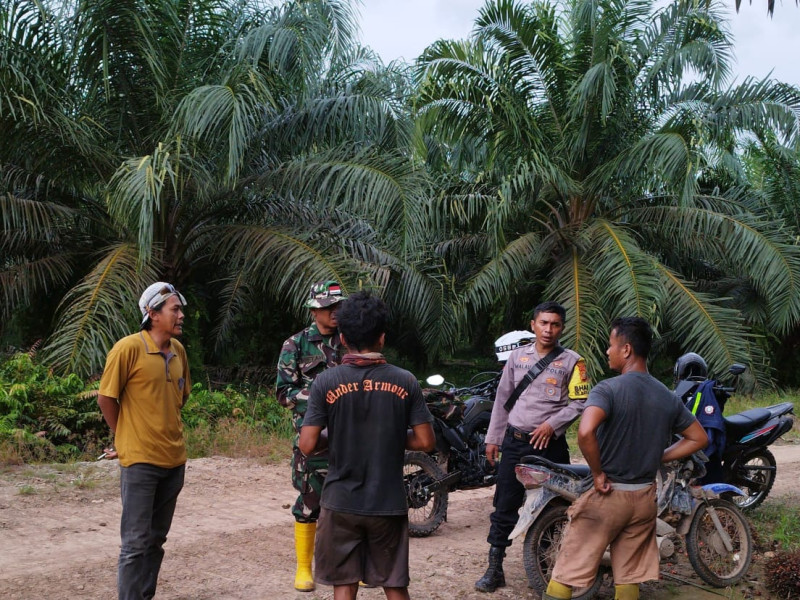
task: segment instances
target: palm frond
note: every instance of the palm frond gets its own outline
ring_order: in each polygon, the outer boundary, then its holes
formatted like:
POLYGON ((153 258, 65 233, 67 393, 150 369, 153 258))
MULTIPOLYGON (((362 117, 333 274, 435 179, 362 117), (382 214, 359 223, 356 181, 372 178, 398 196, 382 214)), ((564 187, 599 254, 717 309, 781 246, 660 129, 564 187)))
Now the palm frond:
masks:
POLYGON ((711 86, 718 87, 728 80, 732 73, 733 57, 732 53, 733 45, 725 25, 720 2, 710 1, 705 3, 675 2, 666 5, 657 11, 651 23, 643 32, 641 48, 642 85, 657 92, 673 88, 683 77, 684 73, 695 72, 700 80, 706 81, 711 86))
MULTIPOLYGON (((662 335, 669 331, 670 337, 675 340, 684 352, 693 351, 703 356, 713 372, 723 374, 732 363, 739 362, 753 364, 753 346, 756 339, 748 333, 742 318, 738 312, 723 305, 723 299, 718 299, 696 291, 689 283, 658 261, 653 260, 652 267, 661 279, 665 289, 664 300, 659 312, 663 315, 663 322, 658 328, 662 335)), ((767 383, 768 378, 763 371, 754 369, 762 383, 767 383)))
POLYGON ((100 254, 100 259, 83 280, 69 291, 58 308, 57 321, 54 331, 48 338, 42 351, 43 359, 57 371, 63 373, 75 372, 82 376, 101 372, 106 354, 117 340, 135 330, 140 316, 136 308, 141 291, 158 278, 156 268, 138 269, 139 258, 134 246, 127 244, 117 244, 104 249, 100 254))
POLYGON ((668 183, 671 189, 676 191, 684 203, 688 203, 697 191, 697 171, 700 162, 695 151, 690 144, 690 140, 684 136, 686 132, 663 130, 645 136, 620 155, 618 163, 625 174, 657 173, 660 180, 668 183))
POLYGON ((730 131, 759 133, 768 131, 777 133, 779 141, 791 144, 800 139, 800 89, 795 86, 767 79, 746 78, 744 82, 721 93, 708 107, 705 117, 708 121, 713 134, 718 135, 730 131))
POLYGON ((52 239, 52 233, 56 230, 65 226, 65 222, 77 217, 75 211, 58 203, 30 199, 10 194, 0 195, 0 221, 2 225, 3 238, 0 242, 0 248, 8 252, 11 248, 10 243, 14 238, 18 242, 36 240, 46 241, 52 239))
POLYGON ((259 26, 248 30, 237 47, 237 62, 255 64, 263 61, 269 68, 286 77, 311 82, 310 74, 319 72, 322 64, 337 59, 353 42, 357 28, 352 0, 309 0, 296 3, 288 3, 272 10, 259 26))
POLYGON ((262 183, 271 185, 282 195, 311 199, 320 210, 340 209, 367 218, 378 230, 395 233, 402 253, 408 253, 415 246, 414 240, 425 233, 428 181, 423 171, 416 169, 406 156, 398 153, 381 152, 369 147, 355 153, 349 147, 338 147, 318 154, 303 156, 282 165, 265 175, 262 183))
POLYGON ((558 35, 558 23, 555 6, 536 2, 527 6, 508 0, 485 4, 476 22, 476 34, 488 44, 497 44, 509 61, 509 69, 513 74, 512 79, 515 89, 530 102, 542 105, 541 117, 552 121, 555 131, 563 136, 565 99, 563 95, 563 74, 559 67, 565 61, 567 52, 558 35))
POLYGON ((729 209, 698 206, 694 207, 649 207, 631 211, 631 216, 661 230, 665 238, 676 240, 677 245, 689 245, 695 254, 703 253, 717 264, 726 266, 729 270, 747 278, 757 290, 769 307, 771 325, 779 334, 784 335, 800 320, 800 250, 781 223, 765 221, 746 213, 735 213, 729 209))
POLYGON ((437 358, 443 351, 452 351, 458 336, 457 303, 451 285, 446 278, 431 271, 423 271, 406 261, 398 262, 395 269, 399 272, 397 277, 392 279, 387 291, 387 299, 390 303, 393 311, 405 321, 413 325, 415 334, 425 348, 428 360, 437 358))
POLYGON ((73 270, 70 257, 62 254, 52 256, 36 257, 28 256, 16 259, 8 259, 0 264, 0 313, 7 319, 16 308, 28 306, 35 295, 47 295, 66 284, 73 270))
POLYGON ((209 252, 215 255, 228 257, 230 264, 247 277, 250 286, 261 291, 269 298, 286 304, 286 298, 295 299, 287 304, 299 318, 304 314, 303 301, 308 290, 309 282, 328 279, 338 280, 346 291, 353 287, 353 265, 337 251, 333 243, 325 239, 315 239, 313 230, 304 229, 298 224, 296 231, 282 226, 232 225, 215 229, 213 238, 206 241, 209 252))
POLYGON ((247 276, 243 271, 233 273, 224 285, 217 298, 218 311, 216 316, 217 321, 212 334, 215 340, 214 349, 218 354, 229 341, 238 317, 242 314, 250 303, 250 291, 247 282, 247 276))
POLYGON ((460 295, 467 314, 484 310, 490 307, 500 298, 507 295, 509 289, 515 282, 523 279, 526 274, 545 264, 547 257, 542 248, 541 239, 538 234, 530 232, 516 238, 508 244, 506 248, 481 266, 479 271, 466 282, 460 295))
MULTIPOLYGON (((241 83, 232 85, 208 85, 195 88, 181 102, 176 113, 176 131, 190 139, 195 139, 206 144, 212 156, 219 155, 226 157, 224 176, 231 183, 235 182, 241 171, 245 157, 253 138, 264 103, 272 103, 272 99, 267 92, 265 86, 254 86, 241 83), (222 148, 214 148, 214 144, 220 144, 222 148)), ((252 72, 250 81, 258 81, 258 75, 252 72)))
POLYGON ((313 98, 295 107, 288 107, 266 125, 264 136, 265 143, 272 147, 283 149, 291 145, 294 152, 311 151, 320 145, 339 145, 345 137, 352 139, 354 143, 372 143, 383 144, 386 140, 409 139, 409 127, 403 122, 404 117, 388 98, 378 89, 358 89, 348 88, 341 91, 332 90, 330 93, 313 98))
MULTIPOLYGON (((109 184, 107 204, 109 213, 123 232, 137 240, 138 258, 146 263, 153 256, 155 245, 159 243, 168 244, 175 242, 174 238, 164 239, 170 232, 176 236, 175 223, 179 214, 190 213, 202 206, 204 195, 213 178, 205 167, 186 153, 179 140, 170 143, 158 144, 152 154, 125 160, 113 175, 109 184)), ((190 236, 193 232, 185 230, 184 235, 190 236)), ((202 212, 194 217, 203 217, 202 212)))
POLYGON ((609 321, 601 309, 598 300, 602 293, 598 287, 587 267, 586 259, 578 245, 573 245, 551 272, 543 297, 538 302, 553 300, 558 302, 567 310, 567 316, 564 333, 561 339, 563 345, 574 350, 585 359, 590 376, 595 379, 603 372, 604 342, 607 338, 609 321))
POLYGON ((657 307, 660 303, 662 292, 659 279, 652 269, 652 257, 643 252, 628 228, 604 219, 596 219, 587 230, 586 235, 592 239, 591 246, 595 249, 590 261, 593 278, 597 290, 602 290, 598 297, 599 303, 604 309, 605 314, 616 316, 637 316, 652 321, 657 307))

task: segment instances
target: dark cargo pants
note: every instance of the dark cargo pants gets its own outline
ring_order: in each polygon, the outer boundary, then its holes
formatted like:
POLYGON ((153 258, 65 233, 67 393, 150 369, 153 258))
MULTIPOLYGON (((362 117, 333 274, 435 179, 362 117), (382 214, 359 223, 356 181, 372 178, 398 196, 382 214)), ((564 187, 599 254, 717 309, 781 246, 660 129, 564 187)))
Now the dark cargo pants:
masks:
POLYGON ((120 478, 122 503, 121 532, 121 547, 118 565, 118 591, 120 600, 148 600, 154 597, 160 568, 164 553, 163 547, 172 522, 178 496, 184 484, 185 465, 169 469, 147 464, 136 464, 121 468, 120 478))
POLYGON ((524 486, 516 479, 515 466, 523 456, 532 455, 538 455, 558 463, 569 463, 569 451, 565 437, 552 438, 547 448, 543 450, 536 450, 526 441, 516 439, 508 428, 501 449, 501 458, 498 469, 498 473, 493 505, 495 509, 490 517, 491 525, 487 540, 491 546, 508 547, 512 543, 508 538, 518 520, 518 512, 523 503, 525 494, 524 486))

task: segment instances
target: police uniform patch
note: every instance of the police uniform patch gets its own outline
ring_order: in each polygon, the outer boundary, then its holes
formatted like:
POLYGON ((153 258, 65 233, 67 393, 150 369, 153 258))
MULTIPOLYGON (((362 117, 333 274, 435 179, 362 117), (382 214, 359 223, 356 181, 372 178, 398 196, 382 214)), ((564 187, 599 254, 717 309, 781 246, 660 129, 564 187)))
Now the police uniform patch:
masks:
POLYGON ((558 382, 557 379, 553 378, 547 378, 546 381, 547 384, 555 386, 558 382))
POLYGON ((704 409, 705 414, 710 415, 714 414, 715 410, 716 409, 712 406, 710 405, 706 405, 704 409))
POLYGON ((556 393, 556 392, 555 388, 549 387, 547 388, 546 389, 546 394, 550 396, 554 396, 556 393))
POLYGON ((588 382, 588 375, 586 366, 584 361, 580 360, 576 365, 577 369, 578 369, 580 378, 582 382, 588 382))
POLYGON ((559 360, 557 360, 552 363, 552 364, 554 368, 559 368, 563 366, 563 361, 559 360))
POLYGON ((569 382, 569 397, 572 399, 584 399, 588 397, 590 386, 589 379, 584 359, 580 359, 576 364, 571 375, 569 382))
POLYGON ((524 362, 528 362, 530 359, 528 357, 524 356, 522 357, 520 357, 519 360, 524 363, 524 362))

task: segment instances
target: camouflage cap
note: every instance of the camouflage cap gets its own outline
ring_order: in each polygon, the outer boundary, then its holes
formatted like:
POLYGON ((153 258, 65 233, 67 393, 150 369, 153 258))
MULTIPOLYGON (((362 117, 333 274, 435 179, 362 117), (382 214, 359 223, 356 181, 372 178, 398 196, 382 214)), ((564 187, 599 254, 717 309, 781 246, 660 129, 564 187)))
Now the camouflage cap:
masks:
POLYGON ((304 305, 308 308, 325 308, 333 305, 345 299, 340 284, 332 280, 315 282, 311 287, 308 299, 304 305))

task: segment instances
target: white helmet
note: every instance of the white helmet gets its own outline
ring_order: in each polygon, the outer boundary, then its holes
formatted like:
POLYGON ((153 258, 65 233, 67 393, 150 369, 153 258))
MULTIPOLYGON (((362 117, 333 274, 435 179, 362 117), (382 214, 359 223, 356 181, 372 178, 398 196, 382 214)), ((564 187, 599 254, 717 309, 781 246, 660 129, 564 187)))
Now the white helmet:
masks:
POLYGON ((508 332, 495 340, 495 350, 498 361, 505 362, 512 351, 519 347, 527 345, 535 341, 536 337, 534 333, 526 330, 508 332))

